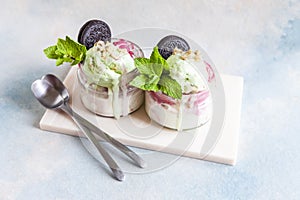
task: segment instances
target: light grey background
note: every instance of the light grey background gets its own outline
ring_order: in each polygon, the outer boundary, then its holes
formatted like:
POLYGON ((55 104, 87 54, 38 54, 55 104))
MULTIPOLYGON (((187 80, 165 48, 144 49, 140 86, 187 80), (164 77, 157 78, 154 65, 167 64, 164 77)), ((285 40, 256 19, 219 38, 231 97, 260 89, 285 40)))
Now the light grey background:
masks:
POLYGON ((240 1, 236 0, 224 1, 105 1, 98 0, 86 1, 63 0, 59 1, 41 0, 2 0, 0 16, 0 57, 2 61, 0 77, 0 142, 0 199, 193 199, 297 199, 300 195, 300 156, 299 151, 300 133, 299 117, 300 111, 300 2, 291 0, 240 1), (121 183, 114 180, 90 157, 77 138, 43 131, 36 128, 44 110, 34 99, 30 89, 31 82, 47 73, 54 73, 63 78, 68 70, 67 66, 56 68, 53 60, 49 61, 43 54, 42 49, 55 43, 57 38, 67 35, 76 38, 80 25, 92 18, 100 18, 109 23, 114 34, 143 27, 158 27, 177 31, 193 39, 205 49, 221 73, 243 76, 245 80, 238 161, 235 167, 186 158, 182 158, 167 168, 154 173, 139 175, 128 175, 126 181, 121 183))

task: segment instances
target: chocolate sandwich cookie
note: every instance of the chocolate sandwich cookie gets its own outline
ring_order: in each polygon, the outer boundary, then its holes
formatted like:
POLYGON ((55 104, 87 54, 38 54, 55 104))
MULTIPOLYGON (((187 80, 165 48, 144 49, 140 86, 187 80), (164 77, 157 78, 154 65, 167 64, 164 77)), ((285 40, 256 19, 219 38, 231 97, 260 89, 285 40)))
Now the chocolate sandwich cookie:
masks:
POLYGON ((160 40, 157 45, 158 47, 159 52, 162 56, 162 57, 166 59, 170 56, 172 55, 173 51, 176 47, 184 51, 188 51, 190 48, 188 44, 183 38, 173 35, 168 35, 160 40))
POLYGON ((85 23, 81 28, 78 35, 78 42, 86 46, 87 49, 89 49, 94 46, 95 43, 100 40, 103 41, 110 41, 111 37, 111 32, 110 28, 107 23, 103 22, 104 21, 93 19, 95 20, 91 20, 85 23))

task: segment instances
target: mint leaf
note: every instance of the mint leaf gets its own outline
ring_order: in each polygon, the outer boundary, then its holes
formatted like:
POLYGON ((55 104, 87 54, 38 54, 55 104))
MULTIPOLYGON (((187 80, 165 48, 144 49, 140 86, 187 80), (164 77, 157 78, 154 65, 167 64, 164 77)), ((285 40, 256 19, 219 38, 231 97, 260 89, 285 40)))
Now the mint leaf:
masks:
POLYGON ((154 74, 160 77, 162 74, 164 67, 162 64, 158 63, 151 63, 150 67, 153 73, 154 74))
POLYGON ((56 62, 56 66, 58 66, 65 62, 66 62, 70 63, 74 61, 70 58, 68 57, 61 57, 59 58, 58 58, 56 62))
POLYGON ((175 99, 181 99, 182 97, 182 90, 180 84, 175 80, 168 76, 162 76, 159 82, 159 88, 162 92, 171 97, 175 99))
POLYGON ((64 63, 65 62, 71 63, 71 66, 75 65, 79 63, 85 59, 86 51, 87 51, 85 46, 78 43, 73 40, 69 37, 67 35, 65 40, 59 38, 56 45, 48 47, 49 48, 44 49, 44 52, 47 57, 51 59, 56 59, 56 65, 58 66, 64 63))
POLYGON ((135 77, 130 83, 130 85, 135 86, 133 87, 141 88, 144 84, 145 86, 147 79, 148 81, 147 76, 143 75, 139 75, 135 77))
POLYGON ((152 91, 158 91, 158 87, 157 83, 159 82, 159 77, 156 76, 150 77, 146 75, 142 74, 134 78, 129 84, 135 87, 139 88, 143 90, 152 91))
POLYGON ((63 58, 58 58, 56 61, 56 66, 58 66, 62 64, 63 64, 64 60, 63 58))
POLYGON ((85 56, 86 48, 84 45, 78 45, 78 43, 72 40, 67 36, 66 37, 66 41, 67 49, 66 47, 68 55, 70 55, 70 57, 75 58, 77 60, 79 60, 84 54, 85 56))
POLYGON ((141 74, 152 74, 152 71, 149 65, 150 65, 150 59, 144 58, 135 58, 134 61, 135 65, 141 74))
POLYGON ((71 64, 71 66, 73 66, 78 64, 82 61, 78 60, 74 60, 71 64))
POLYGON ((156 47, 154 47, 153 51, 150 57, 150 61, 151 63, 160 64, 162 65, 163 69, 168 70, 169 70, 169 66, 165 59, 161 56, 158 50, 158 49, 157 45, 156 47))
POLYGON ((180 84, 169 76, 170 72, 170 68, 168 64, 164 58, 159 54, 158 47, 154 47, 153 51, 149 59, 145 58, 135 58, 135 64, 140 73, 140 74, 131 81, 129 85, 148 91, 152 91, 156 92, 160 90, 167 95, 175 99, 182 99, 182 92, 180 84))
MULTIPOLYGON (((160 77, 156 75, 152 75, 148 76, 148 79, 147 84, 152 85, 157 85, 159 83, 160 79, 160 77)), ((153 86, 149 86, 150 88, 153 86)))
POLYGON ((160 64, 155 63, 151 63, 150 59, 144 58, 135 58, 135 64, 137 68, 141 74, 150 75, 155 75, 159 77, 160 77, 163 71, 163 66, 160 64))
POLYGON ((59 57, 63 57, 64 55, 64 54, 60 52, 57 48, 57 46, 56 44, 56 49, 55 54, 59 57))
POLYGON ((68 54, 67 49, 67 42, 64 40, 60 38, 59 37, 57 44, 58 51, 62 54, 68 55, 66 54, 68 54))
POLYGON ((59 58, 59 55, 56 54, 57 48, 57 46, 55 45, 53 46, 51 46, 45 49, 44 50, 45 55, 49 58, 51 59, 55 59, 59 58))

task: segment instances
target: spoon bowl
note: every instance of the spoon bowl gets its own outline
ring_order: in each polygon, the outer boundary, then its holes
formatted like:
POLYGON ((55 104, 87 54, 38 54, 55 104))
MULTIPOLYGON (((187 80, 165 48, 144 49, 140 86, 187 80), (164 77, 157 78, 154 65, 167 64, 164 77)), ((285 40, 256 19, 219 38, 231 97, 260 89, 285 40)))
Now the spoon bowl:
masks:
POLYGON ((64 101, 68 101, 70 97, 69 93, 68 93, 67 89, 63 83, 62 84, 61 80, 54 75, 52 74, 48 74, 44 76, 43 75, 42 80, 45 80, 57 90, 60 94, 64 100, 64 101))
POLYGON ((49 109, 54 109, 59 108, 64 104, 64 100, 58 91, 51 86, 47 81, 43 80, 35 80, 31 86, 31 89, 34 95, 39 102, 45 107, 49 109))

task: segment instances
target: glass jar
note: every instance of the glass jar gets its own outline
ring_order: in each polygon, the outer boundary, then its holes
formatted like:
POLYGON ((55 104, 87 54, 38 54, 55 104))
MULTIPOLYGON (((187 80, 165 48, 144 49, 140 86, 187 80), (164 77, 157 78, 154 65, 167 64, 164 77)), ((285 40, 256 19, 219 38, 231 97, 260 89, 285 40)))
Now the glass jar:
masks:
POLYGON ((145 92, 145 110, 149 117, 156 122, 161 125, 165 127, 173 129, 182 130, 196 128, 206 123, 211 117, 212 109, 210 94, 209 90, 203 90, 194 94, 183 94, 182 99, 178 100, 172 98, 166 95, 161 92, 145 92))
MULTIPOLYGON (((79 63, 79 68, 77 72, 77 76, 79 84, 80 96, 82 104, 89 110, 95 114, 107 117, 113 117, 118 118, 121 116, 126 116, 131 113, 135 111, 143 104, 144 100, 144 92, 139 89, 129 85, 129 82, 135 78, 138 73, 137 69, 130 72, 122 75, 119 81, 119 87, 114 87, 114 89, 100 86, 94 83, 90 83, 88 78, 82 69, 82 65, 79 63)), ((144 57, 142 50, 135 44, 127 40, 121 39, 112 38, 111 41, 115 46, 126 49, 132 58, 140 57, 144 57)))

